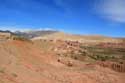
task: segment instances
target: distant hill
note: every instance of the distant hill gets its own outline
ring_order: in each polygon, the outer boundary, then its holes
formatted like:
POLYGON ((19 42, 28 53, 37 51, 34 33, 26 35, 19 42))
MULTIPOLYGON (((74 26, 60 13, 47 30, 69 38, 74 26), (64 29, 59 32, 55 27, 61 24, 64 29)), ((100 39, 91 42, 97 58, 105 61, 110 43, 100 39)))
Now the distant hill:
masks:
POLYGON ((7 33, 9 33, 14 34, 14 33, 8 30, 3 31, 5 30, 0 30, 0 32, 7 33))
POLYGON ((82 35, 70 34, 62 32, 56 32, 54 33, 43 35, 36 37, 32 38, 35 40, 36 39, 43 39, 41 38, 46 39, 57 39, 66 40, 77 41, 90 43, 88 42, 95 42, 93 43, 98 42, 117 42, 115 43, 119 42, 118 43, 123 41, 123 39, 117 38, 113 38, 99 35, 82 35))
POLYGON ((7 31, 0 30, 0 41, 4 41, 12 39, 12 36, 15 34, 11 32, 12 31, 6 30, 7 31))
POLYGON ((121 42, 125 42, 125 38, 116 38, 108 37, 100 35, 84 35, 70 34, 63 32, 51 30, 43 30, 31 31, 27 31, 21 32, 23 31, 18 31, 12 32, 8 30, 4 31, 0 30, 0 32, 6 32, 19 36, 26 38, 35 40, 38 39, 43 39, 41 38, 48 39, 58 39, 65 40, 78 41, 87 43, 91 43, 95 42, 93 43, 98 42, 114 42, 116 43, 119 42, 117 43, 121 42))
POLYGON ((31 39, 32 38, 40 36, 48 35, 49 34, 56 33, 58 31, 45 30, 41 30, 39 31, 27 31, 23 32, 19 31, 13 32, 17 35, 20 36, 31 39))

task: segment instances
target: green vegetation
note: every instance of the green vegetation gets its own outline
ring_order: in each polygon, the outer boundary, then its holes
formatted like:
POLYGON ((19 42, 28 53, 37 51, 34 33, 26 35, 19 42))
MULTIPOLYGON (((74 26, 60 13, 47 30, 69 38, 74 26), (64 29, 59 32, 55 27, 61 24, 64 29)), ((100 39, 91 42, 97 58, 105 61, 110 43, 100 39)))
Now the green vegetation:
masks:
POLYGON ((30 42, 31 42, 31 40, 20 36, 13 36, 13 40, 25 41, 30 42))
POLYGON ((110 56, 103 56, 99 55, 95 55, 93 56, 89 56, 92 58, 96 60, 106 61, 107 60, 111 60, 115 58, 116 57, 110 56))
POLYGON ((107 61, 105 60, 116 60, 121 59, 125 60, 125 56, 122 55, 125 55, 125 49, 123 48, 113 48, 109 47, 107 48, 96 46, 81 46, 81 49, 84 49, 82 50, 86 49, 88 53, 91 53, 86 55, 95 60, 107 61))
POLYGON ((68 53, 65 53, 61 54, 62 56, 67 57, 74 58, 72 59, 83 61, 87 60, 88 62, 88 60, 93 61, 98 61, 96 60, 103 61, 118 61, 116 62, 123 60, 125 60, 125 49, 123 48, 115 48, 111 47, 105 48, 104 47, 91 45, 92 46, 83 46, 79 47, 82 49, 77 52, 73 51, 72 51, 68 53))
POLYGON ((123 54, 122 59, 125 60, 125 55, 124 56, 123 54))

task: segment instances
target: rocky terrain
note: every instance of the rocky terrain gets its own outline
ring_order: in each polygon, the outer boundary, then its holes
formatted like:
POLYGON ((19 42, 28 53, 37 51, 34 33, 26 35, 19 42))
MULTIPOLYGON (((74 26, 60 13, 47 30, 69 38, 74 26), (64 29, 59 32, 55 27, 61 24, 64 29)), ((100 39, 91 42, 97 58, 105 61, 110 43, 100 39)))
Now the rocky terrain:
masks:
POLYGON ((124 59, 125 51, 125 42, 121 39, 113 38, 109 38, 105 37, 100 39, 100 36, 96 37, 91 37, 85 36, 84 38, 80 36, 70 35, 70 33, 67 37, 63 32, 63 38, 61 32, 61 36, 60 38, 59 34, 57 38, 57 33, 52 33, 51 35, 47 35, 36 37, 33 38, 29 40, 19 36, 13 37, 12 39, 4 41, 0 41, 0 83, 53 83, 124 83, 125 81, 125 57, 124 59), (91 43, 83 42, 86 38, 87 41, 93 40, 93 44, 91 43), (78 42, 78 40, 83 38, 83 40, 78 42), (53 38, 53 34, 54 36, 56 38, 53 38), (98 41, 94 42, 96 39, 98 41))

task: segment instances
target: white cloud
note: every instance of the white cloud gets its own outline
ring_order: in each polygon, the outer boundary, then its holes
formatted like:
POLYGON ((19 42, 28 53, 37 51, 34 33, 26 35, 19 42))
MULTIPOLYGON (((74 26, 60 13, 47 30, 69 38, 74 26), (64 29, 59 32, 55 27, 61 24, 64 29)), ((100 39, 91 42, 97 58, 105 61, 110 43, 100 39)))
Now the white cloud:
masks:
POLYGON ((5 30, 3 31, 8 30, 9 30, 13 32, 18 31, 26 32, 24 31, 28 32, 26 31, 38 31, 43 30, 44 31, 51 30, 55 30, 56 32, 56 29, 50 28, 32 28, 34 27, 27 28, 29 27, 26 28, 22 27, 10 26, 0 26, 0 30, 5 30))
POLYGON ((96 10, 99 14, 100 15, 105 18, 112 21, 116 22, 125 23, 125 0, 100 0, 102 1, 98 3, 97 1, 96 6, 96 10))
POLYGON ((0 30, 9 30, 13 32, 16 31, 27 31, 32 29, 29 28, 22 28, 14 26, 0 26, 0 30))
POLYGON ((39 28, 34 30, 37 30, 35 31, 40 30, 45 31, 52 30, 56 30, 52 28, 39 28))

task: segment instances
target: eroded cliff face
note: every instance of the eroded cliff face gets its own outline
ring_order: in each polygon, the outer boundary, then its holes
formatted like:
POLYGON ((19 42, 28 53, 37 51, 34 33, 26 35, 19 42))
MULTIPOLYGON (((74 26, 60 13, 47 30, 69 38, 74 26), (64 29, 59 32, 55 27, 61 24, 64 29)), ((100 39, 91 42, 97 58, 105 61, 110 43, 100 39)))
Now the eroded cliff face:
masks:
POLYGON ((96 64, 94 64, 90 62, 86 62, 75 60, 71 58, 67 57, 64 58, 59 56, 54 53, 56 52, 47 51, 46 53, 43 49, 43 47, 38 46, 38 44, 31 43, 31 42, 24 41, 10 40, 12 41, 0 42, 0 83, 124 83, 125 81, 125 73, 121 73, 117 72, 105 67, 102 67, 96 64), (67 65, 70 61, 71 66, 67 65), (61 59, 60 60, 60 61, 57 60, 61 59))

